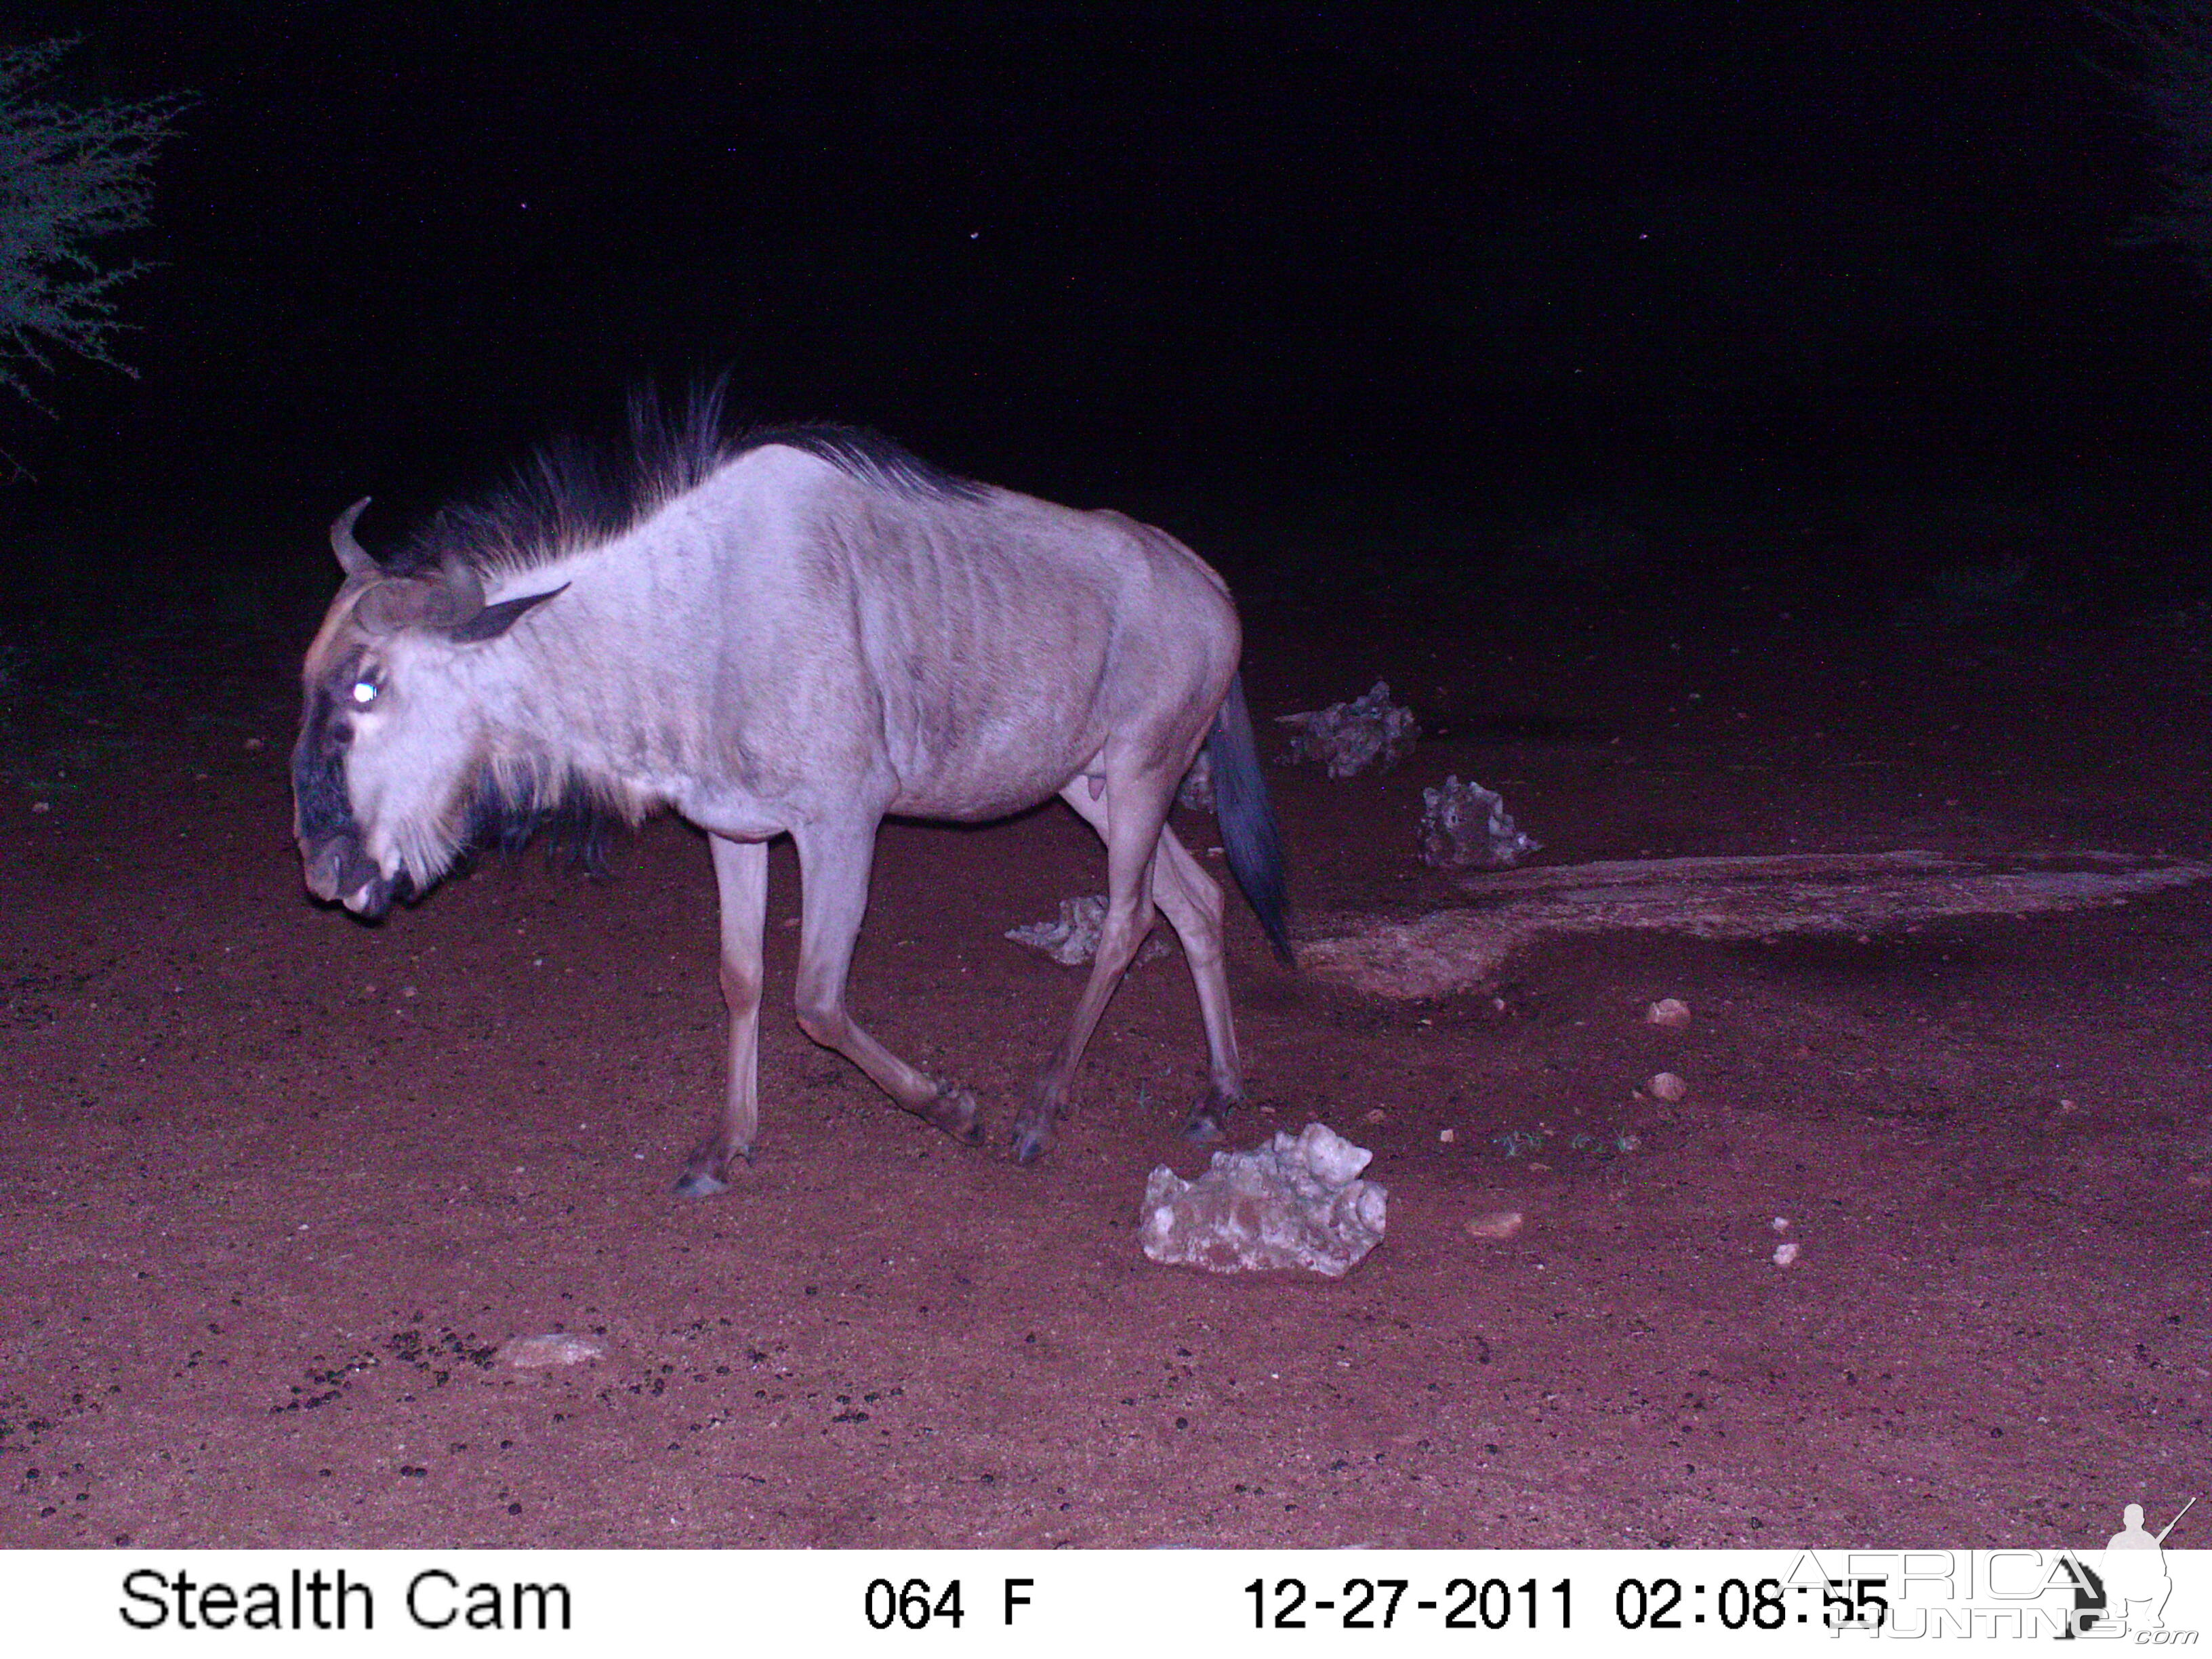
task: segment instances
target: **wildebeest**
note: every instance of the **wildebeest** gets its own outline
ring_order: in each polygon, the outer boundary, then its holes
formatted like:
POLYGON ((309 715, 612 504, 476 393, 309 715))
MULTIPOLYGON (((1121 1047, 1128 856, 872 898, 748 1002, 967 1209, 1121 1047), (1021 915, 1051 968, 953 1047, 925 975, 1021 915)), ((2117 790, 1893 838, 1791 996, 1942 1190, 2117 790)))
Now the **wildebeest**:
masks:
POLYGON ((562 812, 628 821, 669 808, 708 831, 720 899, 721 983, 731 1020, 727 1097, 678 1182, 687 1194, 722 1191, 730 1160, 750 1156, 757 1121, 757 1038, 769 839, 793 836, 804 881, 796 1006, 805 1032, 852 1060, 905 1109, 965 1140, 981 1138, 975 1097, 893 1055, 848 1015, 844 992, 882 817, 989 821, 1061 796, 1106 842, 1109 901, 1093 967, 1066 1035, 1016 1116, 1011 1144, 1023 1163, 1048 1149, 1085 1044, 1159 908, 1182 939, 1209 1044, 1210 1084, 1192 1109, 1185 1133, 1212 1139, 1243 1088, 1225 975, 1223 893, 1165 823, 1177 782, 1205 748, 1228 862, 1280 955, 1290 960, 1279 842, 1239 683, 1240 623, 1224 581, 1174 537, 1111 512, 1081 512, 944 473, 872 434, 822 425, 725 436, 711 398, 676 422, 635 417, 636 457, 617 471, 570 451, 547 452, 502 494, 440 516, 381 562, 356 539, 356 503, 331 531, 345 579, 306 658, 303 726, 293 756, 296 836, 310 891, 371 920, 433 884, 469 845, 491 836, 514 842, 562 812))

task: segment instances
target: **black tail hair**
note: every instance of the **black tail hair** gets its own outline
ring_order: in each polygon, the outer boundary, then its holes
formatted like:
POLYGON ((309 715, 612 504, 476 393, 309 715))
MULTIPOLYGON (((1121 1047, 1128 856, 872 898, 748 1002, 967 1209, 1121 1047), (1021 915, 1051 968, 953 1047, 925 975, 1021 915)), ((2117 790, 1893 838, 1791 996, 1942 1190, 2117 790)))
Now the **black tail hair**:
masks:
POLYGON ((1278 957, 1288 966, 1297 966, 1287 930, 1289 907, 1279 829, 1261 765, 1240 675, 1233 677, 1206 745, 1216 805, 1216 813, 1228 865, 1266 932, 1278 957))

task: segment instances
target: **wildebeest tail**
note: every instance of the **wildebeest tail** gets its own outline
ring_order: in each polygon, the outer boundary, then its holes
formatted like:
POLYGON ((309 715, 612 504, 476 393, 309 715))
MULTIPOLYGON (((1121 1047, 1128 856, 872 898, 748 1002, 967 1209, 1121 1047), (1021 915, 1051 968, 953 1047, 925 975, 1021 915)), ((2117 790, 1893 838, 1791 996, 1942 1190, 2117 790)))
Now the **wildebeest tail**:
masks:
POLYGON ((1251 904, 1280 960, 1294 968, 1296 961, 1287 933, 1288 907, 1284 862, 1277 823, 1261 769, 1240 675, 1232 679, 1206 745, 1218 825, 1229 867, 1251 904))

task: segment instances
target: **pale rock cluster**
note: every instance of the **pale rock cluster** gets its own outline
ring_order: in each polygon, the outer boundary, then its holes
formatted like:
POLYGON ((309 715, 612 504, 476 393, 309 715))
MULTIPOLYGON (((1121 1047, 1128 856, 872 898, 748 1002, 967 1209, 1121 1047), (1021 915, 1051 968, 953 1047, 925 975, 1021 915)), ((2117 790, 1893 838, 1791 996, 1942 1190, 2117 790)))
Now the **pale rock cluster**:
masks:
POLYGON ((1320 763, 1331 780, 1344 780, 1375 765, 1386 771, 1411 752, 1419 737, 1419 726, 1410 708, 1391 704, 1389 684, 1379 679, 1365 696, 1320 710, 1277 716, 1278 723, 1291 729, 1287 759, 1292 763, 1320 763))
POLYGON ((1425 810, 1419 830, 1419 853, 1423 862, 1436 869, 1510 868, 1542 845, 1519 830, 1499 793, 1470 780, 1463 783, 1451 774, 1442 787, 1424 789, 1425 810))
POLYGON ((1139 1237, 1146 1255, 1156 1262, 1190 1266, 1220 1273, 1298 1267, 1339 1278, 1362 1259, 1383 1237, 1388 1191, 1359 1177, 1373 1155, 1316 1121, 1295 1137, 1279 1133, 1268 1145, 1247 1152, 1215 1152, 1207 1173, 1186 1182, 1164 1165, 1153 1169, 1148 1182, 1139 1237))

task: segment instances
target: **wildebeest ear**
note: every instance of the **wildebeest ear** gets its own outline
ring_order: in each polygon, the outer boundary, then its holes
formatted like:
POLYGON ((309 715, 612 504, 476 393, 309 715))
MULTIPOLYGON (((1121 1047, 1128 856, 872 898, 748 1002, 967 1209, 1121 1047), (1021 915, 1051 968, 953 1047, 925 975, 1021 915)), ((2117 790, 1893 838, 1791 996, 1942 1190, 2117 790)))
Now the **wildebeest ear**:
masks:
POLYGON ((569 584, 564 583, 554 589, 485 606, 469 620, 451 629, 447 636, 458 644, 494 640, 507 632, 526 612, 564 591, 569 584))
POLYGON ((349 578, 364 577, 376 573, 380 568, 374 558, 362 546, 354 535, 354 525, 372 498, 363 497, 341 514, 331 526, 330 534, 333 550, 343 570, 349 578))

